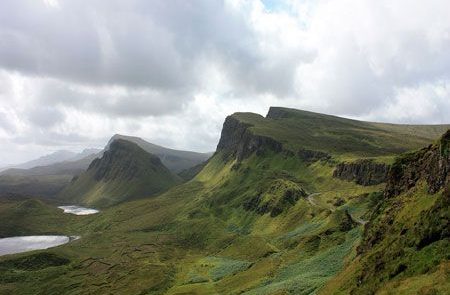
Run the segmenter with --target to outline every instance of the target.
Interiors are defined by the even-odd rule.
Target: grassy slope
[[[390,156],[397,151],[421,145],[426,141],[419,137],[408,137],[400,142],[389,143],[389,133],[376,129],[369,141],[371,145],[358,144],[367,130],[358,131],[359,124],[350,124],[348,120],[329,118],[330,124],[318,119],[295,118],[281,119],[263,119],[258,115],[236,114],[240,119],[253,122],[253,132],[272,136],[294,149],[300,148],[320,149],[333,154],[333,160],[305,163],[293,155],[268,153],[250,156],[238,165],[233,159],[225,163],[221,153],[217,153],[192,181],[176,187],[157,197],[127,202],[108,209],[88,219],[77,219],[65,233],[81,232],[82,238],[67,245],[42,252],[51,253],[70,260],[69,264],[26,271],[11,268],[1,269],[1,261],[26,257],[29,253],[0,258],[0,277],[4,278],[0,290],[22,294],[31,293],[60,294],[61,290],[71,294],[89,293],[174,294],[288,294],[308,294],[319,289],[355,257],[355,248],[361,236],[362,226],[348,220],[344,212],[345,208],[357,217],[367,218],[367,211],[375,201],[383,185],[365,187],[331,177],[336,160],[345,156]],[[282,213],[272,218],[269,213],[261,214],[251,208],[246,210],[244,204],[256,196],[283,196],[288,188],[299,187],[308,193],[320,193],[312,201],[304,196],[294,203],[273,201],[282,209]],[[342,138],[334,133],[327,133],[325,128],[337,128],[341,126],[339,132],[349,129],[349,137]],[[381,149],[372,147],[374,141]],[[343,198],[343,203],[335,202]],[[336,125],[339,120],[343,125]]]

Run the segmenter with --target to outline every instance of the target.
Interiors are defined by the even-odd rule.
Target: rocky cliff
[[[269,137],[254,134],[251,129],[252,125],[247,123],[242,122],[233,116],[228,116],[224,122],[220,140],[217,147],[217,151],[221,151],[227,159],[231,158],[235,158],[240,161],[246,158],[255,152],[260,155],[266,151],[271,150],[277,152],[282,152],[282,144],[279,142]]]
[[[400,156],[394,163],[388,174],[387,183],[383,198],[375,209],[365,229],[362,241],[357,250],[361,263],[361,270],[357,277],[351,294],[372,294],[383,285],[392,280],[399,282],[403,279],[418,276],[427,276],[440,280],[437,270],[444,266],[448,255],[450,232],[450,213],[448,209],[450,205],[450,155],[449,151],[450,141],[450,129],[444,135],[438,143],[429,146],[418,151]],[[420,286],[421,290],[411,290],[410,294],[440,294],[437,287],[432,284],[428,286]]]
[[[352,181],[356,182],[357,184],[366,186],[379,184],[385,182],[387,177],[389,166],[383,163],[377,163],[372,160],[366,159],[363,159],[348,163],[347,162],[339,163],[336,167],[332,176],[343,180]]]
[[[450,151],[450,129],[442,137],[438,144],[431,145],[416,152],[406,154],[398,158],[390,171],[385,194],[386,197],[393,197],[413,187],[421,179],[426,180],[431,194],[435,193],[444,187],[444,185],[448,180],[450,168],[449,157]]]

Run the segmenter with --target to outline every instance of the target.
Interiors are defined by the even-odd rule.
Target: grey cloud
[[[42,128],[49,128],[53,126],[58,123],[62,122],[65,118],[63,113],[57,109],[53,107],[48,107],[36,106],[28,111],[28,118],[32,124]]]
[[[232,81],[242,81],[237,90],[255,92],[272,92],[282,95],[292,91],[292,73],[295,68],[295,62],[291,57],[268,60],[264,53],[257,51],[257,37],[250,27],[248,21],[243,14],[235,13],[226,7],[222,1],[119,1],[60,1],[59,8],[52,8],[39,1],[15,1],[4,2],[0,13],[0,66],[6,69],[19,71],[27,75],[47,76],[83,84],[98,85],[118,85],[136,87],[145,87],[164,92],[175,89],[191,92],[199,87],[200,79],[198,69],[198,62],[206,58],[211,65],[219,61]]]
[[[68,84],[58,81],[53,80],[43,82],[41,89],[36,95],[39,102],[47,106],[60,107],[68,107],[84,111],[95,113],[99,113],[111,117],[135,117],[158,116],[176,113],[182,109],[183,105],[183,101],[190,99],[189,92],[184,92],[181,90],[155,90],[147,88],[136,88],[114,87],[110,88],[100,87],[85,87]]]
[[[10,122],[9,118],[8,118],[6,113],[0,111],[0,128],[7,132],[8,133],[13,133],[16,129],[14,125]]]

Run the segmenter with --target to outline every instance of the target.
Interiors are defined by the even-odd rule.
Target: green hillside
[[[104,207],[119,203],[126,200],[151,196],[164,191],[174,185],[180,183],[180,179],[166,168],[161,162],[159,158],[146,152],[134,143],[119,139],[112,142],[101,158],[94,160],[90,165],[87,171],[76,177],[72,181],[64,190],[60,192],[58,199],[73,203],[78,203],[100,207]]]
[[[271,108],[267,118],[251,113],[238,113],[226,118],[216,153],[193,179],[154,197],[128,201],[111,207],[89,218],[76,220],[62,234],[81,234],[81,239],[60,247],[38,252],[52,254],[69,262],[59,266],[43,265],[37,269],[25,271],[12,267],[36,252],[0,257],[0,292],[22,294],[48,294],[95,294],[315,294],[319,292],[348,294],[350,290],[366,295],[397,278],[389,272],[404,263],[409,271],[398,271],[403,281],[397,287],[407,285],[408,278],[432,274],[432,282],[445,281],[448,274],[448,257],[439,254],[430,262],[424,263],[426,257],[449,250],[448,245],[435,239],[418,253],[385,252],[388,257],[400,257],[378,274],[376,264],[370,266],[371,254],[386,249],[392,239],[381,237],[381,244],[373,243],[372,236],[379,237],[378,227],[391,224],[386,214],[397,196],[405,194],[398,184],[410,183],[397,168],[411,166],[421,157],[404,156],[396,160],[397,153],[427,146],[447,130],[448,126],[397,126],[357,121],[289,109]],[[115,182],[105,175],[129,175],[130,160],[113,162],[114,172],[104,172],[106,181],[90,185],[106,160],[101,159],[74,183],[75,187],[91,188],[85,193],[72,190],[71,197],[86,196],[85,202],[104,204],[97,197],[107,195],[98,191],[117,187]],[[400,215],[404,218],[438,206],[428,198],[427,186],[438,188],[442,181],[439,177],[428,179],[422,196],[415,199],[416,191],[409,191],[410,197],[401,200],[405,204]],[[421,216],[423,236],[441,226],[441,219],[433,217],[428,224]],[[362,277],[363,286],[356,286],[359,273],[353,271],[362,265],[366,271]],[[119,186],[124,194],[135,187],[133,180],[127,180],[127,189]],[[449,286],[444,285],[429,294],[445,294]],[[434,160],[423,164],[433,171],[438,166]],[[392,232],[402,232],[402,226],[396,225]],[[439,188],[433,198],[443,196]],[[442,153],[448,157],[447,148],[441,148]],[[421,243],[411,238],[406,243]],[[387,176],[379,172],[390,170]],[[416,236],[413,229],[407,235]],[[109,152],[116,150],[113,143]]]

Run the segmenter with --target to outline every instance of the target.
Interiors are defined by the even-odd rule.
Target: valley
[[[449,290],[449,234],[448,229],[450,146],[450,125],[399,125],[359,121],[287,108],[271,107],[266,117],[251,113],[236,113],[226,117],[215,154],[176,153],[186,158],[180,162],[170,150],[165,158],[159,150],[133,137],[114,136],[103,152],[72,178],[56,193],[40,197],[6,193],[0,199],[0,238],[29,235],[56,235],[81,237],[64,245],[43,250],[0,256],[0,294],[302,294],[446,294]],[[100,210],[90,215],[67,214],[57,206],[78,205]]]

